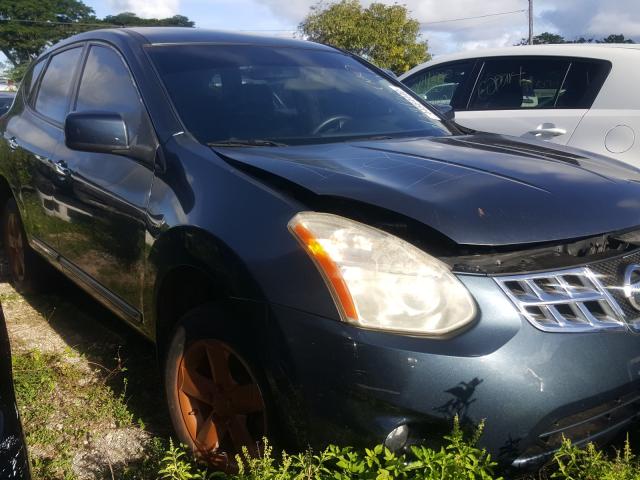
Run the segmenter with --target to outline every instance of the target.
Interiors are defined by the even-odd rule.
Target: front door
[[[65,233],[59,241],[61,260],[68,273],[104,303],[132,323],[140,322],[142,284],[145,246],[145,213],[148,196],[154,175],[153,166],[155,139],[148,116],[128,67],[118,52],[107,45],[93,44],[89,47],[86,62],[79,82],[77,97],[71,111],[95,111],[119,113],[127,125],[131,156],[115,154],[73,151],[63,144],[56,154],[56,161],[64,170],[64,174],[71,187],[65,200]]]

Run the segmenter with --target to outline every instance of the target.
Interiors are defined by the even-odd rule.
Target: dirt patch
[[[4,311],[13,353],[16,391],[34,472],[34,480],[47,478],[76,479],[149,478],[144,473],[157,456],[170,433],[170,424],[164,401],[153,347],[111,314],[66,280],[57,277],[55,293],[31,297],[22,297],[7,283],[0,283],[0,298]]]

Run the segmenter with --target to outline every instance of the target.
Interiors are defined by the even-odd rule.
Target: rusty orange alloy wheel
[[[247,364],[231,347],[222,341],[211,339],[196,340],[185,348],[183,356],[178,359],[177,391],[180,410],[184,424],[199,457],[216,467],[228,471],[234,469],[235,455],[242,452],[242,447],[246,446],[251,456],[257,456],[260,452],[262,438],[266,433],[266,409],[264,399],[257,381]]]
[[[19,281],[23,280],[25,272],[25,260],[24,241],[20,221],[15,213],[10,213],[7,217],[5,228],[5,247],[8,259],[11,277]]]

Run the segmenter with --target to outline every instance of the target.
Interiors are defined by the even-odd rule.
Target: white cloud
[[[132,12],[143,18],[163,18],[170,17],[179,13],[180,9],[180,0],[106,0],[110,8],[117,12]]]
[[[400,3],[405,4],[413,17],[423,24],[423,35],[430,43],[430,50],[437,54],[460,50],[513,45],[528,35],[527,12],[442,23],[432,23],[447,20],[527,9],[528,4],[526,0],[416,0],[405,0]],[[548,31],[561,34],[570,39],[582,36],[599,38],[612,33],[620,33],[640,40],[640,0],[535,0],[534,34]],[[316,4],[316,0],[254,0],[262,5],[269,7],[274,14],[295,24],[302,20],[312,5]],[[388,4],[398,3],[396,0],[376,0]],[[372,0],[362,0],[362,4],[369,4]]]

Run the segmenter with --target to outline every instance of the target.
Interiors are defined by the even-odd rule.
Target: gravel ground
[[[78,384],[91,383],[104,390],[115,398],[122,398],[131,417],[130,425],[119,426],[110,418],[96,418],[86,425],[87,438],[72,444],[69,454],[73,477],[80,479],[104,479],[119,478],[117,472],[144,461],[153,438],[167,438],[170,433],[168,415],[162,398],[160,380],[155,361],[155,352],[151,345],[81,291],[63,278],[56,278],[54,291],[50,294],[22,297],[6,281],[0,284],[0,300],[3,306],[14,357],[31,352],[60,355],[78,373]],[[55,432],[70,406],[87,400],[82,398],[73,398],[75,390],[71,388],[61,388],[62,393],[51,399],[50,431]],[[61,453],[49,451],[35,440],[28,445],[32,460],[50,459]],[[30,405],[18,405],[22,412],[37,407]],[[26,434],[29,439],[29,427],[25,425]]]

